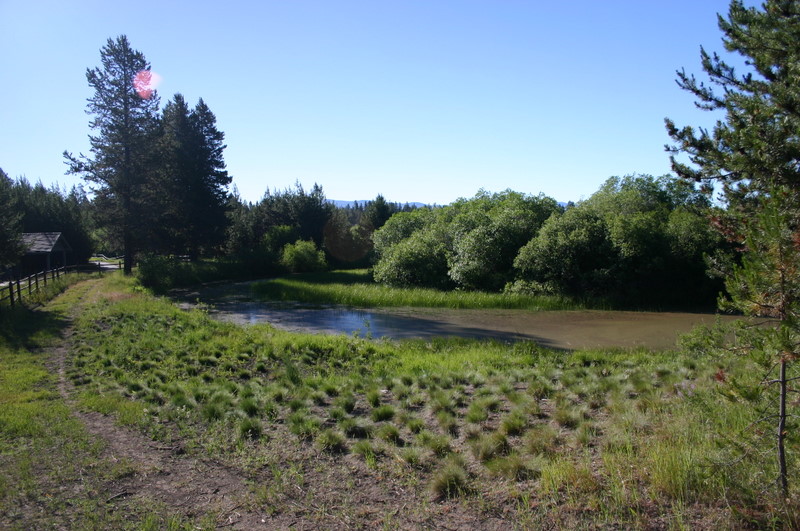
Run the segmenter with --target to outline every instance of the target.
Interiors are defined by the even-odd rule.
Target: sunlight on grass
[[[420,307],[466,309],[506,309],[553,310],[582,309],[581,305],[563,297],[551,296],[527,296],[523,295],[458,291],[445,291],[421,288],[394,288],[374,283],[367,270],[358,270],[296,275],[258,282],[252,288],[255,295],[264,300],[298,302],[312,304],[336,304],[364,308],[387,307]]]

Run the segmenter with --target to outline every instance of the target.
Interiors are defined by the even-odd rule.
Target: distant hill
[[[359,204],[365,204],[368,202],[372,201],[372,199],[366,200],[359,200],[347,201],[341,200],[327,199],[328,203],[340,208],[352,207],[356,202]],[[427,204],[419,202],[409,202],[408,204],[413,207],[417,207],[418,208],[428,206]],[[387,202],[392,203],[399,203],[402,207],[407,203],[401,202],[394,202],[387,199]]]

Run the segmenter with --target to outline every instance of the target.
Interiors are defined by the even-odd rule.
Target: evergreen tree
[[[93,248],[88,219],[86,213],[88,200],[80,189],[74,188],[68,194],[55,186],[48,189],[40,182],[33,186],[26,179],[20,179],[13,185],[12,192],[15,198],[16,208],[20,214],[22,232],[61,232],[72,249],[72,254],[69,258],[77,263],[86,262],[91,255]]]
[[[793,378],[787,374],[790,362],[800,354],[800,270],[798,266],[800,243],[800,82],[800,3],[790,0],[768,0],[759,8],[745,8],[741,0],[733,0],[727,18],[719,17],[725,48],[745,58],[745,73],[740,73],[718,56],[701,51],[702,67],[711,82],[707,85],[682,71],[678,72],[678,85],[695,95],[699,108],[724,112],[726,118],[717,122],[712,132],[685,127],[679,129],[671,120],[666,120],[668,132],[676,144],[667,148],[670,152],[687,154],[692,165],[679,162],[672,156],[673,169],[682,177],[721,184],[728,211],[715,220],[722,234],[742,249],[741,263],[727,267],[726,285],[732,299],[726,305],[750,315],[768,316],[778,320],[777,326],[757,331],[759,336],[748,349],[761,356],[771,357],[778,369],[777,379],[767,374],[764,382],[779,384],[776,420],[780,487],[785,499],[789,488],[785,444],[787,425],[787,398]]]
[[[64,153],[71,173],[78,173],[95,186],[96,201],[103,214],[103,222],[114,229],[121,236],[124,252],[124,272],[130,275],[137,243],[137,231],[153,216],[148,209],[146,187],[154,171],[154,136],[156,131],[159,97],[148,85],[150,66],[142,53],[131,48],[126,36],[122,36],[109,40],[101,50],[101,67],[86,70],[87,81],[95,93],[88,101],[87,110],[93,117],[89,125],[96,132],[90,136],[91,156],[74,156],[68,152]]]
[[[0,269],[15,264],[24,251],[21,244],[20,213],[16,207],[12,193],[12,182],[5,172],[0,168]]]

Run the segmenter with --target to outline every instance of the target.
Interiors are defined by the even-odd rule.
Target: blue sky
[[[69,187],[83,182],[79,177],[64,175],[63,151],[88,152],[89,117],[85,112],[85,99],[91,96],[84,72],[100,64],[99,51],[107,39],[126,33],[133,47],[143,52],[162,82],[158,89],[163,104],[179,91],[193,105],[201,96],[217,116],[218,126],[226,135],[225,158],[235,186],[246,200],[257,201],[267,189],[285,189],[298,181],[308,188],[317,181],[332,200],[370,199],[380,193],[390,200],[445,204],[483,189],[543,193],[562,201],[588,198],[609,176],[636,173],[660,175],[670,172],[663,119],[668,116],[681,125],[711,125],[714,117],[694,109],[692,97],[675,86],[677,68],[700,74],[699,48],[723,51],[715,13],[727,13],[728,0],[624,0],[553,2],[506,0],[375,0],[371,1],[301,0],[150,2],[0,0],[0,69],[4,81],[0,101],[0,166],[11,176]]]

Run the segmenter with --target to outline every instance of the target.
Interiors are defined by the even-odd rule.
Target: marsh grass
[[[581,309],[582,305],[564,297],[455,291],[443,291],[419,288],[394,288],[374,283],[366,269],[295,275],[258,282],[252,288],[255,295],[263,300],[286,301],[314,304],[335,304],[365,308],[388,307],[425,307],[467,309],[507,309],[552,310]]]

